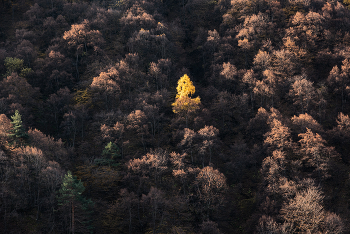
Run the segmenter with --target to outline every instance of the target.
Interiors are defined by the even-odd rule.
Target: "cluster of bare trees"
[[[16,0],[0,2],[0,65],[0,224],[7,233],[20,233],[27,229],[37,233],[117,233],[343,233],[349,230],[350,209],[343,206],[350,199],[348,174],[350,159],[348,154],[350,141],[349,96],[350,49],[349,38],[350,14],[348,1],[308,0],[249,0],[117,1],[113,0],[97,1],[35,0],[30,7]]]

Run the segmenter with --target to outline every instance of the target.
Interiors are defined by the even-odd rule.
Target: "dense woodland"
[[[198,233],[206,234],[231,233],[350,233],[350,1],[324,0],[84,0],[0,0],[0,232],[9,234],[30,233],[165,233],[173,234]]]

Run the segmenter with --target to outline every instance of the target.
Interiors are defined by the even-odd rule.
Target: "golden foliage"
[[[74,96],[74,100],[76,104],[80,105],[85,104],[87,104],[91,102],[91,98],[92,94],[91,93],[91,89],[90,91],[87,87],[85,90],[77,90]]]
[[[183,76],[179,79],[177,89],[177,93],[176,98],[179,98],[183,96],[193,95],[195,92],[195,88],[192,82],[188,76],[187,74],[183,74],[185,75]]]
[[[186,73],[185,75],[180,78],[178,82],[176,99],[174,103],[172,104],[174,113],[189,112],[194,111],[199,108],[200,101],[200,97],[193,98],[189,97],[192,96],[195,92],[195,87],[190,79]]]

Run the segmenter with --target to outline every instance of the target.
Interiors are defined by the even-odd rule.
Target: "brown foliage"
[[[275,73],[277,75],[282,78],[286,78],[283,80],[287,81],[290,81],[295,74],[297,73],[300,68],[299,65],[299,61],[295,54],[292,52],[286,49],[282,49],[280,50],[274,50],[272,56],[272,66]]]
[[[208,220],[209,221],[205,221],[200,225],[201,231],[200,233],[203,234],[221,234],[220,230],[216,227],[218,226],[217,223],[216,223],[212,221]]]
[[[247,128],[247,132],[251,137],[252,139],[256,141],[257,140],[263,141],[263,135],[269,131],[269,126],[267,123],[267,122],[269,118],[269,113],[262,107],[260,107],[257,112],[255,116],[256,117],[251,118],[249,121]]]
[[[116,105],[116,102],[120,93],[120,87],[118,83],[116,82],[119,82],[119,74],[117,70],[113,67],[112,68],[107,71],[109,72],[101,72],[98,77],[94,77],[92,82],[90,86],[95,93],[96,98],[97,98],[96,102],[98,103],[98,102],[102,101],[106,104],[106,109],[108,110]]]
[[[227,189],[226,178],[222,173],[220,173],[218,169],[214,169],[210,165],[200,170],[199,174],[197,175],[195,183],[197,184],[198,188],[198,195],[200,200],[204,203],[203,208],[206,214],[207,218],[209,217],[210,210],[224,202],[223,192]]]
[[[336,214],[327,212],[326,216],[323,223],[324,227],[323,231],[326,233],[330,233],[337,234],[344,233],[345,229],[345,226],[341,218]]]
[[[30,139],[30,143],[35,147],[39,148],[48,159],[53,161],[54,160],[58,162],[62,165],[66,165],[68,157],[68,152],[64,146],[64,144],[61,139],[56,140],[52,137],[51,136],[47,136],[40,131],[41,130],[33,129],[29,129],[28,134]]]
[[[147,222],[148,221],[150,228],[153,232],[154,233],[164,225],[163,222],[166,222],[167,218],[167,207],[169,202],[166,200],[164,192],[154,187],[151,187],[149,192],[147,195],[143,194],[141,200],[141,202],[146,212],[143,214],[148,218]]]
[[[286,198],[290,197],[294,195],[296,190],[295,185],[293,181],[289,180],[285,177],[287,174],[287,161],[283,152],[278,150],[274,150],[271,157],[266,157],[263,161],[261,171],[263,178],[263,184],[265,192],[275,200],[278,198],[275,196],[281,196]]]
[[[324,196],[321,193],[317,187],[311,187],[306,190],[299,192],[288,204],[284,204],[280,212],[283,219],[287,222],[293,224],[295,231],[297,231],[305,233],[309,232],[314,233],[320,230],[321,225],[325,217],[325,212],[324,212],[322,204]]]
[[[90,30],[89,21],[85,19],[81,24],[74,24],[72,25],[70,30],[65,32],[63,36],[63,39],[67,41],[69,47],[73,47],[76,51],[77,54],[81,54],[83,50],[84,51],[87,52],[88,47],[92,47],[95,51],[98,50],[98,46],[100,46],[103,42],[104,41],[101,34],[98,30]]]
[[[271,130],[264,135],[266,138],[264,142],[264,143],[269,145],[273,149],[283,150],[291,146],[290,132],[288,127],[284,126],[279,120],[275,119],[273,119],[270,124]]]
[[[272,61],[272,57],[269,52],[265,51],[259,50],[254,59],[253,63],[256,68],[262,71],[266,70],[267,69],[271,66]]]
[[[153,16],[149,14],[138,4],[134,4],[133,6],[126,11],[120,21],[125,27],[125,30],[130,32],[131,33],[142,28],[149,29],[155,26],[156,22],[153,17]]]
[[[272,33],[273,25],[265,14],[259,12],[257,15],[255,14],[248,16],[245,17],[242,29],[239,31],[236,37],[238,40],[238,46],[242,47],[243,49],[248,50],[252,48],[256,48],[260,45],[261,41],[261,37],[258,36],[260,35],[264,35],[266,36]]]
[[[222,68],[220,75],[224,76],[225,78],[229,80],[233,80],[237,74],[237,70],[236,67],[229,62],[225,63],[223,63]]]
[[[119,193],[120,198],[116,202],[111,205],[107,211],[103,220],[104,224],[108,229],[108,231],[115,232],[120,231],[122,227],[126,228],[126,226],[131,234],[137,226],[137,217],[139,202],[139,200],[134,192],[130,192],[126,189],[121,189]]]
[[[346,59],[342,61],[341,71],[338,66],[334,66],[330,72],[327,81],[332,86],[333,90],[337,93],[340,93],[341,103],[341,109],[343,110],[346,102],[349,91],[349,84],[350,78],[349,74],[350,66],[350,59]]]
[[[127,122],[126,129],[130,131],[130,130],[134,132],[139,136],[141,137],[141,142],[144,148],[144,150],[146,149],[146,145],[145,139],[148,134],[149,134],[148,129],[148,127],[146,123],[147,118],[144,112],[140,110],[135,110],[128,115],[126,119]]]
[[[196,132],[190,129],[185,128],[183,134],[183,138],[179,144],[179,146],[183,147],[186,153],[191,156],[192,163],[201,163],[204,168],[205,159],[208,154],[209,158],[208,164],[211,165],[212,162],[213,150],[216,147],[221,143],[218,137],[219,131],[218,129],[212,126],[206,126]],[[196,155],[201,157],[201,159],[197,158]]]
[[[36,100],[35,100],[39,95],[38,88],[34,88],[28,83],[26,79],[21,77],[16,73],[12,73],[12,74],[4,79],[0,82],[0,96],[3,97],[7,98],[10,103],[18,103],[22,105],[35,105]]]
[[[127,164],[128,169],[131,170],[136,173],[143,176],[152,176],[156,185],[160,182],[161,182],[161,175],[168,169],[167,165],[169,158],[169,156],[167,152],[161,149],[157,149],[159,150],[152,151],[148,153],[141,158],[131,159]]]
[[[299,152],[302,156],[302,160],[305,162],[308,167],[313,167],[315,172],[317,172],[319,179],[323,178],[327,178],[329,176],[328,172],[329,165],[328,163],[330,159],[338,156],[333,147],[327,147],[326,142],[318,133],[314,134],[310,129],[306,128],[307,129],[306,133],[301,133],[297,135],[302,138],[299,140],[300,148]]]
[[[318,43],[324,38],[324,17],[316,12],[310,11],[306,14],[299,12],[296,13],[291,20],[292,25],[293,26],[286,30],[286,35],[298,39],[297,43],[304,48],[310,49],[310,48],[314,49],[323,44]]]
[[[309,81],[307,77],[304,75],[300,76],[296,76],[294,81],[289,92],[289,94],[292,98],[294,102],[295,105],[300,105],[301,107],[301,113],[303,113],[308,112],[309,108],[313,103],[315,100],[315,94],[316,96],[314,85],[313,87],[313,82]]]
[[[321,125],[310,115],[306,113],[304,114],[300,114],[299,116],[295,116],[295,114],[291,119],[293,124],[296,128],[297,129],[296,132],[305,132],[307,128],[317,133],[323,133],[324,131]]]
[[[0,138],[1,140],[5,140],[6,139],[8,134],[9,134],[9,131],[12,127],[11,120],[4,114],[0,114]]]
[[[56,93],[50,95],[46,102],[47,107],[50,109],[50,112],[48,113],[49,119],[53,119],[54,124],[54,128],[58,131],[59,127],[59,121],[63,115],[68,109],[68,105],[69,105],[73,96],[70,91],[67,87],[59,89]]]
[[[276,222],[272,217],[263,215],[259,220],[256,233],[260,234],[265,233],[277,234],[279,230],[278,224]]]

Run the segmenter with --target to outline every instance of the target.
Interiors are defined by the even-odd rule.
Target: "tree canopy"
[[[349,202],[350,166],[350,104],[350,1],[310,0],[227,0],[214,1],[186,0],[176,1],[128,0],[84,1],[61,0],[0,0],[0,225],[4,233],[220,233],[343,233],[350,229],[350,208],[343,205]]]

